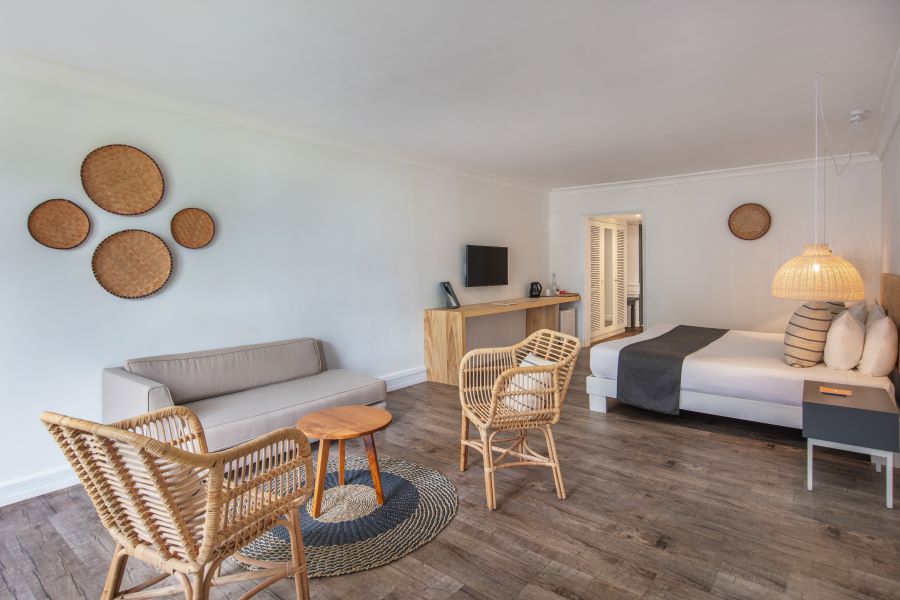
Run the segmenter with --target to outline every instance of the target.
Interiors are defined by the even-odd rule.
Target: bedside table
[[[802,409],[803,434],[807,439],[807,489],[813,491],[813,447],[820,446],[861,453],[884,458],[886,462],[886,506],[893,509],[893,456],[900,448],[900,413],[894,400],[887,391],[882,389],[805,380]],[[819,390],[821,385],[852,390],[853,396],[845,397],[822,394]]]

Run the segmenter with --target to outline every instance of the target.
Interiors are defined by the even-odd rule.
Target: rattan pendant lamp
[[[818,301],[852,302],[864,299],[864,285],[858,270],[848,261],[833,254],[827,243],[819,243],[818,193],[819,145],[819,120],[822,115],[818,75],[815,75],[815,125],[814,202],[814,243],[806,244],[802,254],[791,259],[778,269],[772,282],[772,295],[779,298]],[[853,111],[850,120],[854,126],[865,117],[864,111]],[[837,163],[832,154],[837,174],[841,174],[849,163],[849,159],[843,168],[838,168]],[[852,142],[850,156],[852,159]]]

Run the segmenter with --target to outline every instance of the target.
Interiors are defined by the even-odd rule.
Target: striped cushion
[[[822,361],[828,331],[831,325],[833,317],[829,304],[825,302],[807,302],[795,311],[790,320],[785,332],[784,351],[785,360],[791,367],[811,367]]]
[[[847,308],[844,302],[828,302],[828,307],[832,315],[834,319],[842,312]]]

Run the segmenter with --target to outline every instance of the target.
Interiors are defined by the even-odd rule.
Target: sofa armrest
[[[169,391],[166,385],[129,372],[121,368],[103,369],[102,378],[102,422],[109,423],[126,419],[174,405]]]

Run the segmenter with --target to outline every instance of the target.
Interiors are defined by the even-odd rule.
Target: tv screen
[[[466,270],[465,283],[466,287],[501,285],[508,285],[508,248],[502,247],[466,245]]]

